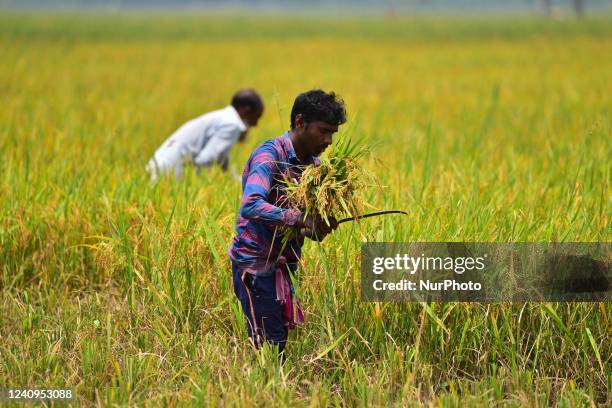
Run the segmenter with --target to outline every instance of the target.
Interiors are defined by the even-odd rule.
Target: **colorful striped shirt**
[[[242,175],[242,185],[243,193],[236,226],[236,234],[228,252],[231,259],[237,267],[249,273],[263,276],[272,274],[277,261],[282,255],[286,260],[287,264],[292,270],[296,270],[304,239],[300,237],[291,240],[283,246],[284,233],[288,228],[297,227],[298,221],[302,216],[301,211],[290,208],[287,202],[283,179],[287,177],[299,181],[305,165],[320,165],[319,159],[314,156],[309,157],[305,163],[301,163],[297,157],[288,132],[281,136],[265,142],[254,150],[247,162]]]

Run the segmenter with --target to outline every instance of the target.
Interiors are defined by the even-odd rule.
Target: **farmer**
[[[290,118],[290,130],[281,136],[265,142],[254,150],[247,162],[242,175],[243,193],[236,228],[237,233],[228,252],[232,263],[234,291],[241,303],[247,322],[249,337],[255,347],[259,347],[265,341],[277,347],[279,353],[283,352],[288,335],[288,329],[303,322],[303,313],[294,293],[290,276],[296,269],[305,237],[321,242],[337,225],[335,218],[327,224],[316,214],[307,216],[298,209],[288,208],[284,186],[282,179],[288,177],[297,181],[301,176],[304,166],[320,164],[318,157],[332,142],[332,136],[346,120],[345,104],[333,92],[327,93],[321,90],[311,90],[298,96],[293,105]],[[284,234],[291,229],[299,229],[298,233],[289,242],[283,242]]]
[[[264,107],[262,100],[255,90],[249,89],[243,89],[235,93],[229,106],[205,114],[189,121],[183,125],[168,138],[155,153],[147,165],[146,169],[151,176],[152,181],[156,181],[161,175],[172,173],[176,179],[181,177],[185,163],[192,164],[199,170],[215,163],[220,165],[223,170],[227,170],[229,152],[234,143],[244,141],[248,128],[256,126],[263,113]]]

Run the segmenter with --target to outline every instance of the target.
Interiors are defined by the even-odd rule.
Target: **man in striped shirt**
[[[299,209],[289,208],[282,179],[289,177],[299,182],[304,166],[319,165],[318,157],[332,142],[332,136],[346,120],[346,113],[343,101],[332,92],[328,93],[321,90],[312,90],[299,95],[295,100],[291,113],[291,129],[280,137],[267,141],[255,149],[248,160],[242,176],[243,193],[236,228],[236,233],[229,251],[232,264],[234,291],[240,301],[247,320],[249,336],[257,348],[265,341],[277,346],[280,353],[284,350],[289,328],[304,321],[300,306],[295,297],[290,277],[297,267],[305,237],[319,241],[337,227],[337,221],[333,218],[328,226],[317,214],[305,216]],[[289,229],[299,229],[299,235],[284,244],[284,233]]]

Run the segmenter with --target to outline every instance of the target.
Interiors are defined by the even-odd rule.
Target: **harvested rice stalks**
[[[329,217],[339,218],[344,216],[353,217],[357,216],[363,212],[362,201],[357,198],[355,193],[365,186],[364,174],[357,160],[369,152],[361,143],[346,138],[336,144],[327,158],[322,158],[320,166],[310,166],[304,169],[299,184],[292,180],[285,180],[288,201],[291,207],[298,209],[307,214],[319,214],[329,226]]]

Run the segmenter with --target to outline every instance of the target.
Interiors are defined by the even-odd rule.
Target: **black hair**
[[[245,107],[249,107],[255,110],[263,109],[264,105],[262,99],[256,91],[252,89],[241,89],[234,94],[232,98],[231,105],[236,109]]]
[[[300,113],[306,123],[317,121],[321,121],[329,124],[340,125],[346,122],[346,112],[344,102],[340,97],[333,92],[327,93],[320,89],[314,89],[298,95],[294,102],[291,113],[291,129],[295,129],[295,118]]]

